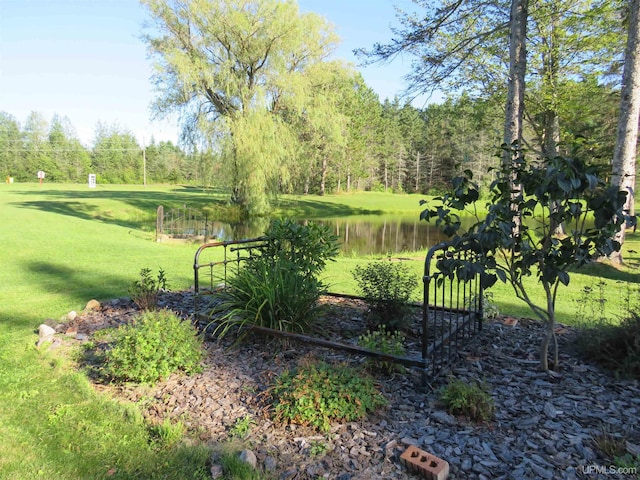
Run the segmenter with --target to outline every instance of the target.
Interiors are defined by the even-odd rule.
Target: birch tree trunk
[[[522,143],[526,58],[526,39],[528,8],[528,0],[511,0],[509,46],[510,62],[508,84],[508,92],[505,113],[504,142],[507,148],[504,153],[503,162],[511,165],[515,160],[514,155],[518,154]],[[520,234],[521,219],[516,215],[514,219],[513,235],[517,238]],[[513,195],[517,196],[522,188],[514,182],[512,186]],[[513,153],[512,146],[517,148],[518,152]]]
[[[628,34],[625,52],[625,61],[622,82],[621,101],[616,143],[613,160],[612,185],[618,186],[621,191],[626,191],[628,196],[626,209],[628,214],[635,214],[634,203],[634,195],[636,175],[636,164],[638,129],[638,125],[640,114],[640,51],[639,6],[640,0],[630,0],[629,5]],[[624,225],[614,238],[622,245],[625,240],[625,228]],[[620,250],[611,256],[613,263],[623,264],[623,258]]]

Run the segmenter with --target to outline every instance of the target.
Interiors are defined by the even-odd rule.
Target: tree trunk
[[[519,147],[522,140],[522,131],[526,61],[526,33],[528,9],[528,0],[512,0],[510,19],[510,32],[509,41],[510,63],[508,86],[508,93],[505,116],[504,143],[510,147],[515,141]],[[504,162],[511,162],[511,155],[505,153]]]
[[[548,372],[549,368],[548,356],[550,343],[553,339],[553,369],[557,371],[559,360],[558,346],[555,331],[555,304],[550,284],[544,283],[543,285],[547,299],[547,308],[548,316],[545,334],[542,341],[540,351],[540,370]]]
[[[510,15],[510,24],[509,45],[510,63],[508,85],[508,92],[505,113],[504,143],[507,148],[504,153],[503,160],[504,164],[511,164],[517,159],[513,156],[519,154],[522,144],[524,98],[526,63],[526,37],[528,10],[528,0],[512,0]],[[520,235],[521,220],[519,215],[515,213],[514,218],[513,236],[517,239]],[[512,196],[519,196],[522,187],[515,183],[515,178],[512,178]],[[515,153],[511,147],[516,147]]]
[[[325,155],[322,160],[321,177],[320,188],[319,195],[322,196],[325,194],[325,185],[327,169],[328,163],[327,158]]]
[[[415,189],[415,193],[419,193],[419,188],[420,168],[420,152],[417,152],[416,157],[416,174]]]
[[[635,214],[634,207],[634,194],[636,175],[636,157],[638,133],[638,123],[640,115],[640,30],[638,24],[640,22],[639,9],[640,0],[629,0],[629,6],[628,35],[625,53],[625,59],[621,95],[620,112],[615,150],[613,160],[612,185],[617,186],[619,190],[627,192],[627,201],[625,209],[631,214]],[[613,238],[622,245],[625,240],[625,225]],[[615,263],[622,264],[624,259],[620,250],[611,256],[611,260]]]
[[[558,146],[560,139],[560,135],[559,118],[557,104],[558,74],[558,49],[557,26],[559,20],[557,10],[557,5],[553,4],[551,8],[554,8],[552,15],[550,33],[543,39],[547,44],[546,48],[543,52],[543,73],[544,91],[547,91],[550,98],[546,107],[543,118],[543,157],[551,159],[555,158],[558,154]],[[552,221],[549,228],[557,235],[564,235],[566,230],[563,222]],[[551,205],[552,212],[557,211],[557,201]]]
[[[386,159],[385,158],[384,165],[384,191],[386,192],[388,188],[388,163]]]

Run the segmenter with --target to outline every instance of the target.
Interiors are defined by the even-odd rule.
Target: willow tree
[[[231,189],[231,199],[251,214],[261,214],[268,208],[269,195],[286,182],[287,162],[296,158],[296,143],[290,130],[277,112],[284,101],[301,106],[309,92],[299,87],[310,68],[324,60],[333,48],[336,38],[329,25],[323,18],[311,13],[301,14],[295,1],[263,0],[142,0],[152,19],[153,33],[144,36],[155,65],[154,79],[158,94],[153,108],[159,117],[179,112],[183,129],[183,139],[204,139],[222,150],[225,177]]]

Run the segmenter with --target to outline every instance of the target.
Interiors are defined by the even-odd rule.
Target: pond
[[[324,219],[314,219],[313,222],[329,226],[340,240],[342,252],[348,255],[395,254],[403,252],[425,252],[432,246],[447,239],[436,226],[420,220],[418,215],[412,216],[384,215],[371,215],[369,216],[352,216]],[[219,240],[226,240],[248,238],[260,236],[268,226],[269,219],[260,219],[249,222],[244,222],[236,224],[229,224],[214,222],[213,231]],[[308,220],[297,219],[301,224]]]

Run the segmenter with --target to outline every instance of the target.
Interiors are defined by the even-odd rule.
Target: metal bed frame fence
[[[483,293],[479,275],[475,275],[467,280],[462,280],[455,275],[444,274],[436,267],[441,260],[470,260],[475,254],[469,251],[455,251],[447,242],[431,247],[425,258],[423,281],[423,303],[416,305],[422,309],[419,341],[420,345],[420,356],[394,356],[366,349],[354,344],[342,343],[315,337],[281,331],[259,326],[252,326],[251,330],[256,333],[293,339],[306,343],[370,357],[419,369],[423,372],[423,381],[440,373],[458,358],[460,350],[481,330],[483,314],[482,303]],[[228,276],[241,269],[241,264],[253,257],[260,248],[266,246],[267,240],[263,237],[248,239],[208,243],[199,247],[194,258],[194,278],[195,316],[205,324],[210,321],[208,312],[211,304],[207,299],[214,297],[216,292],[226,288]],[[350,295],[331,293],[330,296],[364,299]]]

